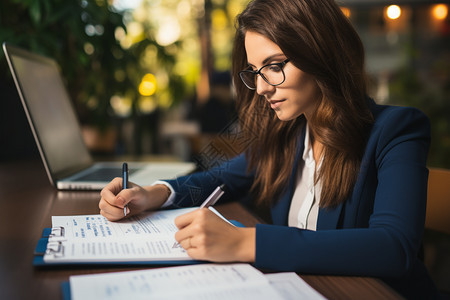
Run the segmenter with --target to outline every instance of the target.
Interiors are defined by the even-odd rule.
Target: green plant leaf
[[[42,16],[41,8],[40,5],[40,1],[36,0],[30,2],[29,12],[31,19],[35,25],[38,25],[40,23]]]

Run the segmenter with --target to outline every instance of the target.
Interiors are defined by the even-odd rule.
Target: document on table
[[[52,216],[52,222],[54,234],[49,237],[47,248],[44,258],[45,263],[78,262],[154,261],[192,260],[185,251],[176,241],[174,236],[177,229],[174,223],[175,218],[198,208],[190,208],[158,211],[131,217],[117,222],[111,222],[100,215],[58,216]]]
[[[231,299],[236,300],[241,299],[245,300],[254,299],[262,300],[267,299],[297,299],[305,294],[308,298],[301,299],[324,299],[320,294],[308,292],[299,294],[298,289],[290,288],[288,292],[280,293],[270,282],[271,280],[262,273],[248,264],[203,264],[197,265],[146,270],[89,275],[70,276],[70,294],[72,300],[106,299],[110,300],[127,299],[196,299]],[[309,289],[316,292],[304,282],[300,289]],[[284,286],[280,282],[287,279],[272,279],[277,282],[279,286]],[[290,282],[298,283],[289,278]],[[289,294],[291,298],[287,298]]]
[[[283,273],[275,273],[266,275],[270,283],[278,292],[282,297],[282,299],[289,300],[303,299],[307,300],[310,299],[325,300],[326,298],[324,297],[310,286],[294,272],[287,272]]]

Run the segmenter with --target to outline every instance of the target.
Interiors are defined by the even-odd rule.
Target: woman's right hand
[[[130,188],[126,189],[123,189],[122,182],[122,178],[116,177],[100,192],[101,198],[99,202],[100,214],[102,215],[110,221],[116,221],[125,217],[124,212],[124,208],[127,204],[127,215],[135,215],[146,210],[154,210],[160,208],[168,198],[168,189],[166,186],[159,184],[152,186],[148,186],[142,187],[131,182],[129,184]]]

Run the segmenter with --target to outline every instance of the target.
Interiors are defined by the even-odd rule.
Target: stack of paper
[[[106,299],[110,300],[121,299],[183,299],[231,299],[236,300],[241,299],[245,300],[254,299],[262,300],[287,299],[326,299],[309,286],[296,273],[281,273],[265,275],[248,264],[202,264],[196,265],[146,270],[102,274],[71,276],[69,291],[65,294],[66,300],[91,300]]]

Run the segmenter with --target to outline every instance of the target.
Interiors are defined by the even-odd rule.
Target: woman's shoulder
[[[385,105],[377,104],[373,101],[370,106],[373,116],[374,114],[375,123],[382,123],[387,121],[390,119],[398,120],[399,119],[404,119],[405,121],[412,120],[416,120],[428,121],[427,116],[420,110],[416,108],[407,106]]]
[[[423,112],[416,108],[410,107],[387,105],[380,105],[373,103],[371,108],[374,118],[374,123],[370,134],[368,143],[369,147],[375,147],[379,154],[392,147],[401,143],[414,140],[424,144],[425,145],[429,145],[430,141],[430,123],[428,118]]]
[[[410,128],[412,130],[416,130],[425,132],[428,130],[429,132],[430,123],[428,117],[420,110],[416,108],[412,107],[401,106],[387,105],[380,105],[375,103],[371,106],[371,110],[374,117],[374,130],[390,130],[394,131],[403,130],[406,128]]]

